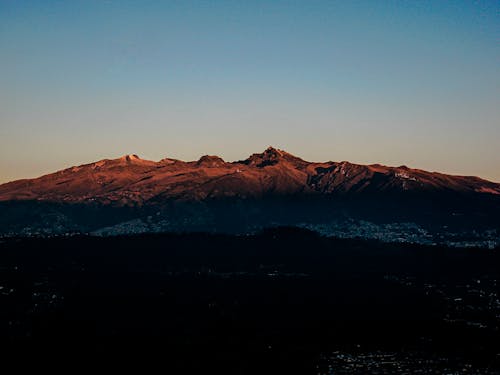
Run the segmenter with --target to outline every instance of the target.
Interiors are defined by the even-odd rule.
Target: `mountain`
[[[475,177],[453,176],[402,167],[388,167],[380,165],[359,165],[346,162],[307,162],[284,151],[270,147],[263,152],[251,155],[248,159],[235,162],[225,162],[221,157],[205,155],[197,161],[188,162],[172,159],[164,159],[157,162],[140,159],[137,155],[126,155],[118,159],[108,159],[66,169],[34,179],[20,180],[0,185],[0,201],[29,199],[63,202],[97,202],[116,205],[140,205],[164,199],[199,200],[224,197],[257,197],[280,194],[331,194],[379,192],[449,192],[491,194],[500,194],[500,185]]]
[[[249,228],[275,224],[316,223],[348,218],[379,220],[390,222],[408,221],[429,224],[437,222],[441,225],[459,221],[496,226],[500,199],[500,185],[477,177],[455,176],[409,168],[405,166],[361,165],[344,162],[309,162],[284,151],[270,147],[261,153],[256,153],[244,160],[228,163],[218,156],[204,155],[199,160],[187,162],[168,158],[156,162],[142,159],[135,155],[126,155],[117,159],[107,159],[66,169],[34,179],[19,180],[0,185],[0,222],[4,232],[16,233],[31,228],[43,228],[58,232],[70,230],[88,231],[119,225],[147,231],[151,228],[157,230],[228,230],[245,231]]]

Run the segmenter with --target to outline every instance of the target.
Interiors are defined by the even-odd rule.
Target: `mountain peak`
[[[247,159],[242,163],[249,165],[254,165],[258,167],[263,167],[271,165],[275,165],[284,160],[290,162],[304,162],[303,160],[283,150],[279,149],[269,146],[264,152],[260,153],[253,154]]]
[[[121,157],[120,160],[130,162],[136,160],[141,160],[139,156],[135,154],[126,154]]]
[[[124,155],[118,159],[117,159],[120,163],[122,165],[131,165],[138,166],[136,165],[145,166],[152,166],[156,164],[156,162],[154,161],[142,159],[137,155],[135,154],[127,154],[125,155]]]
[[[218,156],[214,155],[204,155],[197,161],[197,165],[199,166],[212,167],[219,167],[225,164],[224,160]]]
[[[263,154],[272,155],[276,155],[281,156],[286,152],[282,150],[274,148],[273,146],[269,146],[263,153]]]

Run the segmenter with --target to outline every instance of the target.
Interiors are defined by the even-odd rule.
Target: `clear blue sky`
[[[218,154],[226,160],[238,160],[272,145],[313,161],[333,160],[408,166],[456,174],[477,175],[500,182],[500,1],[185,1],[0,1],[0,182],[44,174],[64,167],[132,153],[153,160],[170,157],[192,160],[204,154]]]

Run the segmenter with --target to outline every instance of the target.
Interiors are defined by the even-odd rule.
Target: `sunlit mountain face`
[[[14,181],[0,186],[0,200],[3,207],[1,218],[5,232],[14,233],[30,231],[35,233],[92,232],[113,234],[174,231],[211,231],[248,232],[276,225],[299,225],[338,235],[338,224],[351,220],[351,229],[368,222],[378,226],[397,223],[414,224],[419,228],[460,228],[488,230],[497,225],[500,205],[500,185],[477,177],[454,176],[405,167],[390,167],[377,164],[359,165],[346,162],[309,162],[281,150],[270,147],[261,153],[256,153],[242,161],[226,162],[219,157],[206,155],[195,161],[188,162],[167,158],[156,162],[142,159],[136,155],[126,155],[117,159],[107,159],[66,169],[34,179]],[[343,230],[343,235],[351,236]]]
[[[126,155],[118,159],[108,159],[66,169],[34,179],[14,181],[0,186],[0,201],[31,199],[53,201],[84,202],[98,201],[105,204],[124,205],[139,205],[163,199],[200,200],[225,197],[256,198],[272,195],[330,195],[349,193],[397,193],[434,192],[500,194],[500,185],[475,177],[453,176],[404,167],[389,167],[377,164],[369,165],[359,165],[346,162],[308,162],[286,152],[270,147],[263,152],[251,155],[248,159],[234,162],[226,162],[218,156],[203,156],[197,161],[187,162],[166,158],[157,162],[142,159],[135,155]]]

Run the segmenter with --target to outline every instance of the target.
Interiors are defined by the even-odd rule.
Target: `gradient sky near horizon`
[[[194,160],[205,154],[217,154],[227,160],[240,160],[271,145],[312,161],[330,160],[401,165],[454,174],[477,175],[500,183],[500,1],[100,1],[0,1],[0,183],[20,178],[31,178],[63,168],[130,153],[155,161],[165,157]]]

